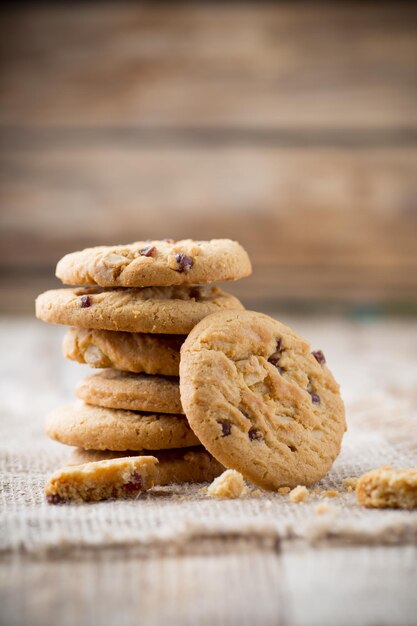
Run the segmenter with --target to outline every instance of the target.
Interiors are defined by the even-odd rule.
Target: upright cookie
[[[150,455],[133,458],[122,458],[110,460],[104,460],[79,466],[68,467],[59,470],[51,476],[45,488],[45,494],[49,504],[58,504],[70,501],[80,502],[98,501],[115,498],[129,499],[135,498],[142,492],[154,486],[155,468],[158,460]]]
[[[96,247],[68,254],[59,261],[56,270],[56,276],[64,283],[70,285],[99,285],[103,287],[136,287],[202,284],[228,280],[236,280],[251,274],[251,263],[246,252],[238,242],[227,239],[207,241],[180,240],[141,241],[126,245]]]
[[[180,348],[186,337],[181,335],[169,335],[142,333],[134,333],[76,328],[70,328],[63,339],[63,352],[65,357],[80,363],[85,363],[95,368],[108,368],[139,373],[143,372],[152,375],[179,376]]]
[[[36,314],[38,318],[52,323],[78,326],[83,328],[144,333],[188,334],[199,321],[208,315],[220,309],[243,309],[242,304],[233,296],[216,287],[176,286],[178,287],[155,287],[128,289],[104,289],[99,287],[50,290],[37,297],[36,304]]]
[[[179,379],[117,371],[110,368],[101,372],[89,376],[78,384],[76,388],[76,395],[87,403],[92,405],[117,409],[125,409],[135,411],[182,414],[183,412],[180,400]]]
[[[206,318],[193,329],[181,348],[180,379],[181,401],[190,425],[205,447],[225,466],[239,471],[247,479],[265,488],[274,490],[284,486],[293,487],[299,484],[311,484],[324,476],[338,455],[345,427],[344,407],[339,392],[339,388],[326,364],[322,351],[312,352],[308,343],[283,324],[261,313],[236,311],[216,313]]]
[[[176,415],[144,413],[98,407],[80,403],[76,403],[56,409],[47,416],[45,426],[46,431],[50,438],[65,444],[95,450],[112,450],[117,451],[179,448],[194,446],[200,443],[189,426],[184,416]]]
[[[155,467],[154,481],[156,485],[162,485],[206,482],[211,481],[224,471],[224,467],[207,451],[202,446],[192,448],[150,451],[142,454],[150,455],[158,459],[158,463]],[[129,455],[140,455],[142,453],[133,451],[120,452],[85,450],[78,448],[72,453],[67,465],[80,465],[86,463],[123,457]]]

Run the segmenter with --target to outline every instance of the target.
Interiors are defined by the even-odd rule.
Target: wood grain
[[[0,218],[0,256],[3,267],[3,284],[26,279],[29,283],[41,274],[52,277],[56,260],[68,251],[90,245],[156,237],[229,237],[238,239],[249,249],[256,270],[252,278],[235,284],[235,292],[251,302],[331,298],[375,301],[407,299],[414,295],[417,285],[417,249],[415,245],[417,190],[417,149],[333,149],[211,148],[128,148],[124,142],[109,146],[28,148],[24,151],[0,150],[0,202],[5,207]]]
[[[283,546],[280,552],[258,550],[240,546],[239,551],[228,551],[223,542],[221,554],[213,552],[203,555],[156,557],[145,560],[134,556],[134,550],[88,551],[82,557],[33,559],[19,555],[5,558],[0,565],[0,597],[3,623],[12,626],[29,623],[33,626],[49,626],[55,624],[58,616],[61,626],[94,626],[117,623],[127,626],[142,624],[182,626],[221,624],[225,626],[309,626],[314,623],[323,626],[369,626],[414,625],[417,606],[415,587],[417,552],[416,547],[327,547]]]
[[[122,3],[80,5],[75,12],[70,5],[9,10],[3,15],[0,41],[2,58],[0,110],[0,121],[5,124],[21,124],[106,126],[110,125],[217,126],[361,128],[407,127],[416,125],[417,55],[417,10],[410,4],[357,4],[301,3],[272,4],[221,4],[146,6]]]
[[[231,287],[253,307],[260,302],[343,302],[355,305],[378,303],[415,308],[417,289],[417,106],[417,11],[411,3],[375,4],[299,4],[166,4],[90,3],[73,8],[64,4],[10,8],[2,12],[0,47],[0,292],[5,295],[0,310],[30,310],[38,286],[52,284],[55,262],[68,251],[92,245],[152,237],[238,238],[248,249],[254,261],[254,276]]]

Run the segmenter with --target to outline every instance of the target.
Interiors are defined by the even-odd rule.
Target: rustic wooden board
[[[174,148],[130,146],[123,141],[101,146],[71,147],[64,140],[61,146],[28,143],[24,150],[0,150],[0,202],[3,208],[0,220],[0,256],[3,266],[2,287],[52,279],[56,262],[65,252],[89,245],[155,237],[229,237],[239,239],[248,249],[254,262],[255,276],[235,285],[236,293],[254,301],[258,298],[275,302],[287,299],[396,300],[413,298],[417,285],[417,250],[415,243],[417,188],[417,149],[295,149],[248,147]]]
[[[0,109],[0,121],[5,124],[78,125],[145,125],[220,126],[360,128],[408,127],[416,125],[417,55],[417,10],[410,4],[347,3],[339,4],[295,3],[225,4],[146,6],[124,3],[101,4],[99,11],[94,4],[73,6],[13,8],[3,13],[0,49],[2,59]]]
[[[19,555],[5,557],[0,565],[0,599],[2,610],[2,623],[12,626],[48,626],[56,624],[58,618],[61,626],[99,626],[116,623],[125,626],[133,626],[138,624],[184,626],[198,624],[209,626],[220,624],[226,626],[335,626],[393,626],[414,626],[417,607],[415,589],[417,554],[416,546],[396,547],[328,547],[284,546],[276,551],[264,551],[242,546],[231,551],[223,544],[221,552],[187,556],[172,556],[143,559],[134,556],[134,550],[88,551],[81,557],[54,557],[33,559]]]
[[[416,299],[417,255],[415,240],[417,216],[417,66],[417,11],[410,2],[384,6],[370,3],[319,4],[297,3],[139,5],[124,3],[86,4],[74,8],[66,5],[8,8],[2,14],[0,44],[0,290],[5,296],[0,310],[31,310],[33,297],[40,286],[53,284],[53,269],[58,258],[70,250],[101,243],[124,242],[143,237],[231,237],[241,240],[254,258],[255,276],[232,287],[254,307],[260,301],[272,303],[335,300],[357,304],[379,302],[414,304]]]

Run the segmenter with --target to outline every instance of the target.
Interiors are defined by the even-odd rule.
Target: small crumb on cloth
[[[207,494],[212,497],[219,498],[227,498],[232,499],[241,497],[245,490],[245,483],[242,475],[238,472],[234,470],[226,470],[209,485],[207,489]]]
[[[288,487],[281,487],[278,489],[278,493],[281,495],[287,495],[292,490]]]
[[[334,514],[340,511],[340,508],[330,504],[326,503],[321,503],[317,505],[316,506],[314,510],[317,515],[323,515],[329,513],[334,513]]]
[[[343,480],[343,486],[345,490],[349,493],[355,490],[358,481],[358,477],[347,477],[347,478]]]
[[[305,486],[299,485],[298,486],[291,490],[289,494],[289,498],[291,502],[297,503],[301,503],[306,501],[309,496],[309,492],[308,490]]]
[[[321,492],[320,493],[320,498],[331,497],[329,498],[334,498],[339,496],[340,495],[339,491],[335,490],[325,490]]]

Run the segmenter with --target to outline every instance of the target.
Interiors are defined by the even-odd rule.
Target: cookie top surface
[[[228,312],[224,311],[208,316],[193,329],[181,348],[180,379],[181,401],[190,425],[205,447],[225,466],[239,471],[247,479],[267,489],[313,483],[324,476],[338,454],[345,427],[344,407],[339,392],[339,388],[325,362],[324,356],[320,351],[312,353],[309,344],[281,323],[263,314],[245,311]]]
[[[165,449],[187,447],[200,444],[184,416],[168,414],[144,413],[106,408],[76,402],[69,405],[57,408],[47,416],[45,424],[46,431],[50,438],[65,444],[93,450],[132,450]]]
[[[76,388],[76,395],[87,403],[92,405],[125,410],[181,414],[183,412],[180,400],[179,379],[143,374],[137,374],[107,369],[89,376],[79,383]]]
[[[195,241],[188,239],[179,241],[167,240],[139,241],[131,244],[123,245],[94,247],[68,254],[59,261],[56,270],[56,276],[66,285],[99,285],[105,287],[137,287],[200,284],[229,280],[236,280],[251,274],[251,263],[246,252],[238,242],[227,239],[218,239],[207,241]]]
[[[51,323],[71,325],[92,329],[148,333],[187,334],[204,317],[220,309],[242,309],[243,305],[233,296],[224,292],[220,288],[211,286],[176,286],[172,287],[125,288],[107,289],[99,287],[49,290],[36,298],[36,314],[38,318]]]
[[[185,339],[184,335],[177,335],[123,332],[77,328],[70,328],[63,339],[63,352],[65,357],[78,362],[87,364],[94,368],[111,368],[138,373],[142,372],[153,375],[179,376],[180,347]]]

